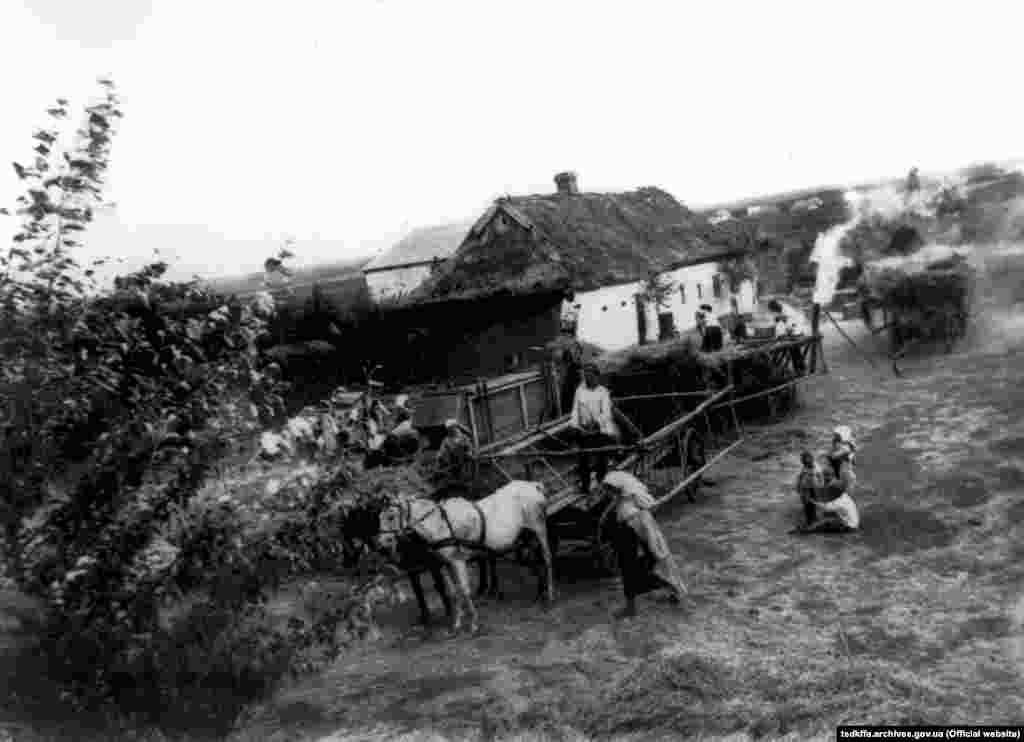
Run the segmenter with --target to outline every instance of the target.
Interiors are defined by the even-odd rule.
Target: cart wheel
[[[684,479],[703,467],[706,462],[705,446],[702,437],[692,428],[687,430],[683,440],[683,451],[685,452],[683,470]],[[701,478],[697,477],[686,489],[687,498],[691,501],[695,501],[700,485]]]

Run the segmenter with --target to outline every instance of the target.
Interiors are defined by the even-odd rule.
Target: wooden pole
[[[473,396],[467,393],[461,393],[459,399],[464,400],[467,405],[469,421],[474,443],[474,449],[479,450],[481,444],[479,436],[479,430],[473,404]]]
[[[548,361],[547,366],[548,372],[547,376],[548,390],[548,396],[553,407],[552,419],[557,419],[562,413],[561,384],[560,376],[557,365],[554,361]]]
[[[815,342],[811,345],[810,354],[810,373],[813,374],[817,372],[818,348],[818,340],[820,336],[820,323],[821,305],[816,302],[812,305],[811,324],[812,337]]]
[[[525,382],[518,387],[520,405],[520,409],[522,417],[522,427],[524,433],[529,429],[529,420],[525,388]]]
[[[840,333],[849,343],[853,347],[867,360],[873,368],[877,368],[877,366],[872,358],[852,340],[828,311],[824,311],[824,313]]]

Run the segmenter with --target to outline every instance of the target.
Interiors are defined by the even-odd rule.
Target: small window
[[[627,305],[627,301],[623,300],[620,305],[623,307],[626,307]]]
[[[681,281],[679,285],[680,299],[684,305],[687,301],[686,296],[685,285]]]
[[[703,298],[702,291],[702,286],[699,282],[696,285],[697,298],[699,299]]]
[[[722,286],[721,275],[715,274],[712,279],[713,296],[716,298],[722,298]]]
[[[602,311],[606,311],[608,310],[608,306],[606,305],[604,306],[602,306]]]

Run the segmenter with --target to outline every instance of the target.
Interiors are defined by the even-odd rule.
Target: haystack
[[[909,261],[898,264],[887,264],[882,267],[868,268],[861,280],[860,291],[869,304],[887,309],[891,314],[897,342],[909,336],[949,340],[951,335],[960,334],[971,310],[972,290],[977,273],[962,256],[955,255],[946,259],[922,265]]]
[[[742,346],[730,346],[716,353],[702,353],[691,337],[680,340],[632,347],[599,357],[595,362],[615,396],[701,391],[713,391],[728,386],[730,365],[737,398],[777,387],[794,378],[792,371],[773,365],[769,353],[752,353]]]

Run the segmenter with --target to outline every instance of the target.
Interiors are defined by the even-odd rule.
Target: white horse
[[[484,551],[495,553],[510,551],[520,546],[523,535],[531,534],[537,539],[543,563],[542,594],[549,607],[554,601],[552,557],[547,534],[546,515],[546,496],[542,484],[528,481],[514,481],[503,486],[491,495],[476,502],[461,498],[450,498],[439,503],[425,499],[413,499],[387,508],[381,512],[379,542],[383,548],[394,551],[399,536],[416,534],[441,557],[454,605],[452,630],[458,632],[462,625],[464,603],[470,615],[470,632],[475,633],[478,628],[478,615],[471,596],[468,560]]]

